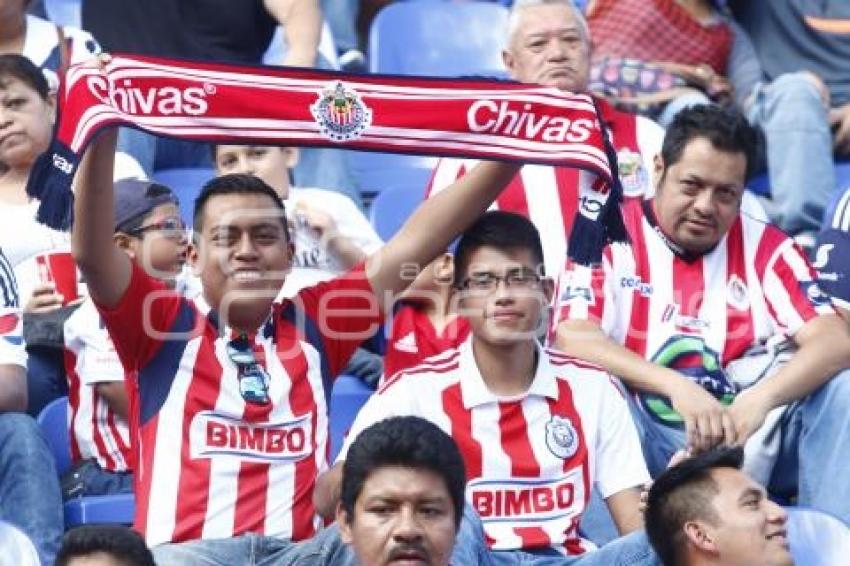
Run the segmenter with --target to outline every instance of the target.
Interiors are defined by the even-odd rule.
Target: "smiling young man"
[[[545,563],[558,559],[564,563],[615,564],[628,558],[636,564],[653,562],[649,548],[638,533],[591,552],[593,545],[579,535],[578,527],[594,486],[599,489],[622,535],[642,527],[637,486],[648,478],[636,433],[625,400],[604,371],[556,352],[541,349],[536,340],[554,287],[545,275],[539,234],[529,220],[517,214],[495,211],[486,213],[463,234],[455,254],[455,284],[459,298],[457,312],[468,320],[472,336],[461,345],[396,374],[370,399],[358,415],[335,467],[322,480],[316,494],[327,498],[317,502],[324,515],[332,513],[339,490],[339,477],[350,445],[367,426],[391,416],[412,415],[428,419],[453,437],[463,455],[467,476],[466,500],[471,509],[461,528],[453,563],[471,564],[483,559],[494,564]]]
[[[783,508],[769,499],[763,487],[741,470],[744,455],[741,448],[720,448],[689,458],[670,468],[657,478],[649,492],[645,517],[647,534],[664,566],[739,566],[757,564],[764,566],[790,566],[793,562],[787,538],[787,514]]]
[[[136,477],[137,503],[135,525],[155,552],[159,564],[242,564],[251,556],[284,560],[298,551],[293,542],[311,537],[319,526],[312,501],[315,477],[327,467],[328,417],[327,399],[333,380],[361,340],[380,325],[382,304],[406,286],[400,267],[409,262],[424,265],[444,250],[452,238],[490,204],[518,166],[488,162],[462,179],[441,198],[422,205],[392,240],[361,264],[337,279],[301,290],[291,301],[274,302],[292,264],[293,251],[282,202],[272,188],[252,175],[228,175],[211,180],[196,198],[191,266],[201,280],[202,295],[194,300],[183,298],[144,273],[112,242],[112,224],[100,209],[112,207],[111,173],[116,132],[108,132],[99,137],[88,150],[78,172],[73,245],[74,254],[131,380],[138,384],[131,400],[131,420],[140,451]]]
[[[654,198],[627,204],[623,211],[632,244],[608,246],[600,268],[569,268],[561,284],[556,345],[570,354],[600,365],[620,378],[635,397],[634,413],[639,422],[645,457],[653,475],[661,472],[675,451],[688,445],[695,453],[720,445],[747,445],[747,469],[765,484],[772,478],[798,486],[800,502],[850,519],[850,483],[843,481],[843,463],[850,455],[850,371],[850,332],[816,283],[814,270],[792,240],[774,226],[755,220],[740,210],[745,181],[754,161],[755,133],[739,113],[712,106],[696,106],[681,112],[668,129],[661,154],[656,159],[656,192]],[[750,371],[724,371],[775,337],[793,342],[796,349],[785,364],[766,377]]]

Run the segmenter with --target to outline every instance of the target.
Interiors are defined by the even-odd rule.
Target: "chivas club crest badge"
[[[546,425],[546,444],[550,451],[557,457],[564,459],[568,459],[575,455],[579,447],[579,437],[570,419],[554,415]]]
[[[311,105],[310,110],[320,127],[320,132],[329,139],[336,142],[342,142],[357,139],[372,121],[372,111],[363,102],[359,95],[352,89],[348,88],[339,80],[321,91],[315,103]]]

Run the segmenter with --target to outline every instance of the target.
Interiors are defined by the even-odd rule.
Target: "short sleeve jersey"
[[[470,330],[468,321],[460,316],[455,318],[439,333],[425,312],[411,304],[402,303],[393,316],[391,335],[388,339],[384,361],[384,378],[390,378],[399,371],[416,366],[426,359],[448,349],[456,347],[468,337]]]
[[[552,548],[570,555],[580,554],[595,547],[578,534],[579,521],[587,506],[594,484],[605,498],[649,480],[639,442],[624,397],[604,371],[557,352],[540,350],[536,373],[528,391],[519,397],[501,398],[489,392],[474,360],[470,338],[457,349],[449,350],[395,376],[377,394],[373,395],[358,415],[338,459],[343,460],[356,436],[370,425],[391,416],[414,415],[429,420],[451,435],[461,450],[467,473],[466,499],[481,518],[488,543],[493,550]]]
[[[751,347],[775,335],[793,336],[806,322],[820,315],[834,313],[829,299],[818,287],[814,271],[799,248],[779,229],[741,213],[718,245],[707,254],[691,257],[677,253],[656,222],[651,200],[626,203],[624,214],[632,245],[614,244],[605,249],[602,266],[592,269],[580,266],[568,266],[559,283],[557,321],[568,319],[595,320],[609,337],[648,360],[700,378],[703,386],[720,398],[734,394],[735,388],[718,370],[740,357]]]
[[[132,435],[139,444],[139,460],[135,475],[136,509],[135,528],[144,534],[148,544],[231,537],[250,532],[299,541],[311,537],[319,525],[311,499],[317,474],[327,467],[328,439],[328,399],[332,382],[361,341],[380,326],[379,306],[361,265],[337,279],[305,289],[290,301],[274,304],[265,323],[248,337],[255,358],[269,376],[269,404],[247,403],[240,394],[239,371],[228,353],[228,343],[238,335],[199,299],[190,300],[168,290],[134,264],[129,289],[114,308],[100,310],[128,376]]]

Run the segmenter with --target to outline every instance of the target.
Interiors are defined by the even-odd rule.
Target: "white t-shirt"
[[[351,199],[346,196],[334,191],[312,188],[293,188],[285,204],[288,216],[293,219],[297,203],[302,201],[327,213],[334,219],[341,237],[349,239],[368,256],[378,250],[384,244],[368,220],[360,211]],[[332,278],[345,270],[338,260],[330,254],[320,240],[310,228],[299,225],[296,219],[294,223],[295,228],[292,235],[295,246],[295,254],[292,270],[288,276],[279,297],[292,297],[301,289]]]

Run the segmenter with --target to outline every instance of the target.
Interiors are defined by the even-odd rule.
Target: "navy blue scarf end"
[[[54,140],[46,151],[38,157],[34,164],[27,183],[26,192],[30,197],[40,200],[40,204],[37,214],[38,221],[54,229],[65,231],[70,230],[73,220],[73,207],[74,197],[71,188],[74,173],[78,163],[78,157],[68,148],[63,144]]]

